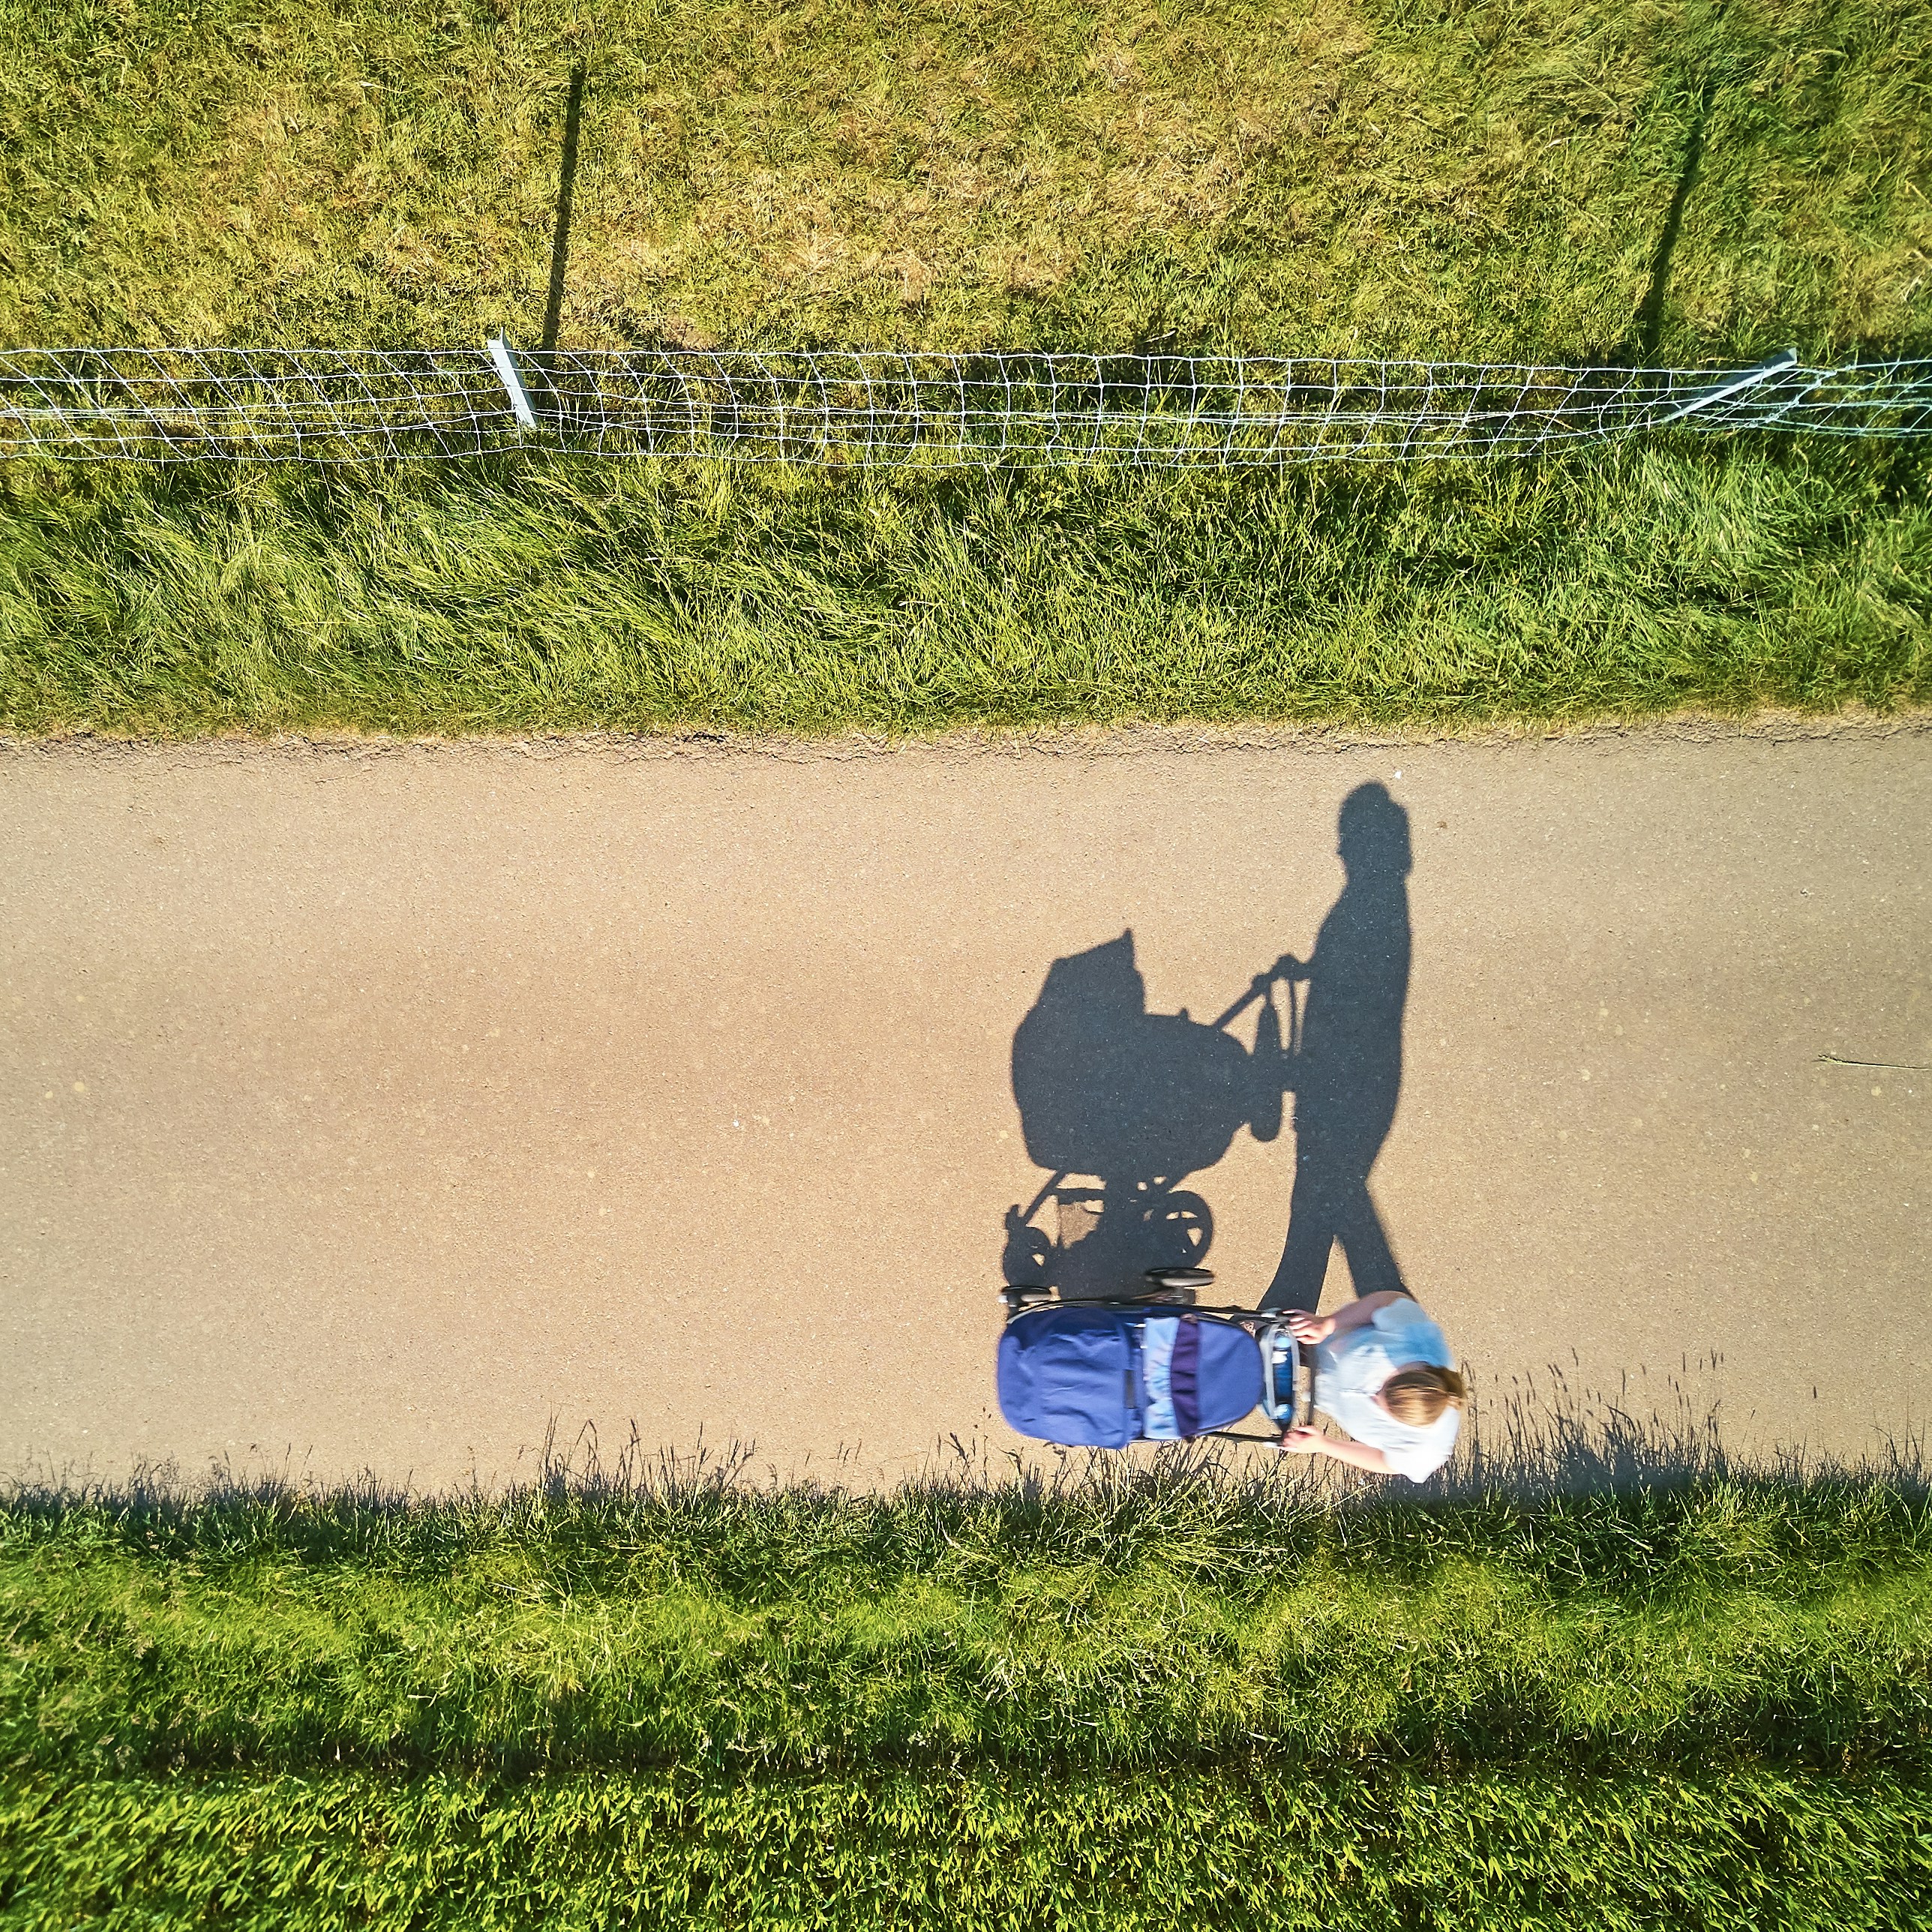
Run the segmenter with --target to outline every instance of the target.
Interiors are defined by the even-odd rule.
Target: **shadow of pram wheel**
[[[1142,1244],[1150,1256],[1143,1273],[1150,1276],[1158,1271],[1195,1269],[1213,1244],[1214,1228],[1212,1210],[1204,1197],[1187,1190],[1151,1194],[1140,1218]]]
[[[1187,1190],[1169,1189],[1161,1180],[1098,1186],[1058,1174],[1026,1209],[1016,1206],[1006,1211],[1002,1272],[1008,1283],[1051,1282],[1066,1300],[1084,1300],[1136,1294],[1140,1281],[1156,1270],[1196,1269],[1211,1246],[1214,1229],[1212,1209],[1203,1196]],[[1050,1201],[1054,1207],[1057,1239],[1029,1218]]]

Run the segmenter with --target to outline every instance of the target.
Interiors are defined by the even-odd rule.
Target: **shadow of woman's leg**
[[[1405,1284],[1380,1216],[1368,1189],[1365,1170],[1359,1179],[1353,1179],[1336,1205],[1335,1230],[1346,1259],[1355,1295],[1361,1297],[1390,1290],[1406,1293]]]
[[[1318,1304],[1331,1250],[1338,1233],[1336,1178],[1318,1150],[1304,1136],[1299,1148],[1286,1243],[1275,1275],[1258,1306],[1264,1310],[1316,1310]]]
[[[1284,1255],[1262,1306],[1316,1308],[1334,1245],[1341,1243],[1358,1295],[1402,1287],[1400,1271],[1366,1182],[1396,1115],[1402,1077],[1402,1034],[1412,950],[1406,883],[1412,862],[1407,814],[1381,785],[1370,782],[1351,791],[1338,813],[1337,848],[1347,880],[1323,922],[1306,970],[1309,987],[1300,1045],[1292,1066],[1298,1158]]]
[[[1304,1130],[1290,1206],[1288,1228],[1280,1262],[1260,1306],[1263,1310],[1318,1308],[1333,1247],[1339,1241],[1348,1265],[1354,1293],[1361,1297],[1388,1290],[1406,1291],[1399,1264],[1367,1185],[1367,1174],[1377,1148],[1337,1149]]]

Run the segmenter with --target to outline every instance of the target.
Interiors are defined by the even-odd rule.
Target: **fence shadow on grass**
[[[541,350],[546,357],[556,350],[567,275],[568,242],[578,158],[583,101],[587,74],[586,62],[580,59],[574,64],[569,78],[559,171],[559,186]]]

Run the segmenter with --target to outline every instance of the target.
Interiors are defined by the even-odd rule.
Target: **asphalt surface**
[[[158,1464],[438,1486],[531,1474],[545,1442],[716,1454],[750,1444],[755,1468],[889,1480],[960,1444],[993,1459],[1017,1447],[992,1401],[1002,1262],[1090,1286],[1202,1237],[1227,1299],[1349,1294],[1345,1250],[1365,1275],[1393,1268],[1446,1327],[1482,1396],[1481,1432],[1715,1430],[1737,1454],[1883,1455],[1922,1428],[1932,1327],[1927,1282],[1932,734],[1914,727],[1354,747],[1139,737],[1040,744],[777,751],[616,746],[0,748],[0,1468],[74,1481]],[[1255,1043],[1259,1007],[1210,1028],[1284,953],[1306,960],[1328,921],[1315,981],[1298,987],[1308,1072],[1267,1140],[1295,1067]],[[1362,784],[1382,785],[1407,824],[1370,796],[1370,840],[1344,874],[1337,812]],[[1284,1271],[1300,1110],[1310,1181]],[[1031,1226],[1008,1226],[1061,1162],[1081,1163]]]

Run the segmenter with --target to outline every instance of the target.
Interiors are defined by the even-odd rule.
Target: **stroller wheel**
[[[1174,1267],[1150,1269],[1145,1271],[1145,1278],[1160,1288],[1172,1289],[1198,1289],[1211,1285],[1215,1278],[1212,1271],[1204,1268]]]
[[[1049,1286],[1036,1283],[1009,1285],[1000,1291],[1000,1297],[1011,1314],[1016,1314],[1027,1309],[1038,1306],[1052,1298],[1052,1291]]]

